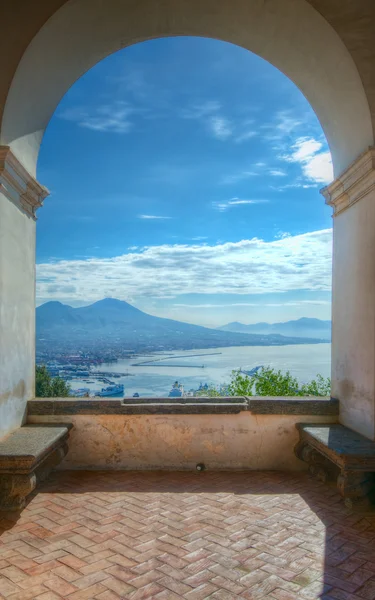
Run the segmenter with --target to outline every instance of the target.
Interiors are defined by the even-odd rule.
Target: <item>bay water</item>
[[[305,345],[231,347],[154,353],[121,360],[115,363],[103,364],[92,370],[105,371],[122,375],[118,378],[113,378],[112,382],[124,384],[124,396],[133,396],[134,392],[142,396],[167,396],[173,384],[177,379],[184,387],[185,391],[196,390],[200,384],[219,385],[229,382],[232,370],[249,370],[259,365],[269,366],[284,371],[288,370],[302,383],[314,378],[318,373],[325,377],[330,377],[331,359],[331,343]],[[88,383],[83,380],[75,380],[71,382],[72,390],[82,387],[89,387],[93,396],[104,384],[93,380]]]

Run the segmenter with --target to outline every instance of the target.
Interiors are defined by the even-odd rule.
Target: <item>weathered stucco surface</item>
[[[294,456],[293,448],[299,439],[295,424],[302,421],[319,423],[336,422],[338,417],[289,415],[255,415],[245,411],[235,415],[107,415],[29,416],[28,421],[33,423],[70,422],[74,425],[70,435],[69,452],[61,467],[65,469],[179,469],[194,469],[197,463],[203,462],[208,469],[239,469],[304,470],[307,466]]]
[[[328,203],[334,207],[333,248],[332,316],[332,396],[340,400],[340,422],[373,440],[375,436],[375,230],[375,149],[370,149],[361,155],[344,174],[323,191]]]
[[[374,268],[375,246],[375,190],[365,198],[340,214],[335,218],[334,237],[334,254],[335,268],[333,272],[332,339],[332,395],[340,400],[340,420],[343,424],[356,430],[371,439],[375,439],[375,273]]]
[[[0,192],[0,438],[23,422],[27,402],[34,394],[35,320],[35,221],[21,210]]]

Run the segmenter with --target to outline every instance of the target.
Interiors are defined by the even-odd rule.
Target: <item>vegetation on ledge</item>
[[[315,396],[322,397],[330,395],[331,387],[330,378],[325,378],[319,374],[309,382],[302,384],[298,382],[297,378],[293,377],[289,371],[284,372],[268,367],[263,367],[250,377],[239,370],[232,371],[230,383],[219,387],[211,386],[201,392],[196,392],[197,396],[213,397],[218,396],[298,396]],[[36,397],[71,397],[71,387],[60,377],[51,377],[48,372],[46,366],[36,366]]]
[[[316,375],[316,378],[304,384],[300,384],[297,379],[291,375],[290,371],[283,372],[269,367],[261,367],[254,375],[250,376],[243,373],[239,370],[232,371],[231,379],[229,383],[218,388],[213,385],[199,395],[212,397],[217,396],[317,396],[322,397],[330,395],[331,387],[331,383],[330,378],[324,378],[321,374]]]
[[[60,377],[51,377],[48,372],[46,366],[36,366],[35,393],[35,397],[70,397],[70,386]]]

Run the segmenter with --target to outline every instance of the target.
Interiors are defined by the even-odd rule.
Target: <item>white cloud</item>
[[[308,160],[318,152],[322,147],[322,143],[318,141],[313,138],[304,138],[302,137],[297,139],[293,146],[293,151],[289,158],[289,160],[302,163]]]
[[[330,306],[332,301],[314,300],[297,300],[295,301],[290,301],[275,303],[267,303],[243,302],[221,303],[192,304],[184,303],[174,303],[173,306],[178,307],[184,307],[192,309],[221,308],[240,307],[238,306],[251,307],[281,307],[292,306],[294,307],[307,305]]]
[[[282,177],[286,176],[286,172],[280,169],[273,169],[269,172],[271,176],[277,177],[281,176]]]
[[[221,140],[225,140],[232,135],[232,128],[229,120],[223,117],[218,116],[214,116],[209,118],[208,124],[211,131],[215,137]]]
[[[266,201],[256,200],[243,200],[236,198],[234,198],[227,203],[230,205],[239,205],[256,204],[263,203]]]
[[[332,162],[331,156],[330,152],[324,152],[314,156],[309,160],[306,163],[303,167],[303,171],[307,178],[313,181],[320,183],[328,184],[332,182],[334,178]]]
[[[173,217],[167,216],[150,215],[144,214],[140,214],[142,215],[138,215],[138,218],[143,219],[147,219],[152,220],[159,219],[163,220],[167,219],[171,219]]]
[[[299,137],[294,143],[291,148],[291,152],[281,157],[288,162],[300,163],[304,178],[309,182],[321,183],[328,184],[333,180],[333,170],[331,156],[329,151],[322,151],[323,145],[321,142],[311,137]],[[300,187],[310,187],[309,183],[305,184]]]
[[[291,237],[291,234],[289,232],[285,231],[277,231],[279,232],[275,235],[275,239],[285,239],[283,238]]]
[[[101,132],[110,132],[122,134],[128,133],[132,126],[129,116],[135,112],[135,109],[130,106],[126,103],[121,101],[117,101],[112,104],[102,105],[95,108],[75,108],[66,110],[59,115],[60,118],[75,122],[81,127]]]
[[[275,186],[271,185],[269,187],[274,190],[277,191],[284,191],[288,189],[292,189],[301,188],[303,189],[316,188],[318,187],[318,183],[304,183],[302,179],[301,178],[297,178],[294,182],[287,184]]]
[[[267,200],[263,200],[257,199],[253,200],[247,199],[232,198],[232,199],[226,202],[216,202],[216,201],[212,203],[213,207],[221,212],[225,212],[229,208],[233,206],[244,205],[250,205],[266,203],[269,201]]]
[[[214,209],[218,210],[220,212],[224,212],[226,211],[228,207],[228,203],[222,202],[218,202],[214,201],[212,204]]]
[[[64,260],[37,265],[38,281],[38,298],[83,301],[89,302],[108,296],[121,298],[164,297],[175,297],[180,294],[195,293],[223,294],[227,293],[240,295],[284,292],[297,289],[312,290],[331,290],[331,259],[332,231],[328,229],[303,234],[269,242],[256,238],[213,245],[184,245],[180,244],[145,247],[136,252],[110,258],[92,258],[77,260]]]
[[[191,309],[192,309],[199,308],[197,309],[206,308],[225,308],[237,306],[259,306],[259,304],[257,303],[249,303],[245,302],[247,303],[216,303],[198,304],[178,303],[174,303],[173,306],[178,307],[187,307]]]

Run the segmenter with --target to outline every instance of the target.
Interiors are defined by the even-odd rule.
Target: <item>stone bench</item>
[[[340,493],[344,499],[347,507],[351,507],[360,500],[366,500],[367,504],[372,504],[375,498],[375,443],[369,440],[360,434],[338,424],[314,424],[300,423],[296,425],[300,438],[295,448],[295,453],[297,457],[309,464],[309,471],[323,481],[335,479]]]
[[[0,441],[0,510],[20,510],[25,506],[26,498],[34,489],[37,483],[45,479],[49,474],[61,461],[67,453],[68,449],[67,442],[69,437],[70,423],[61,425],[26,425],[16,430]]]

